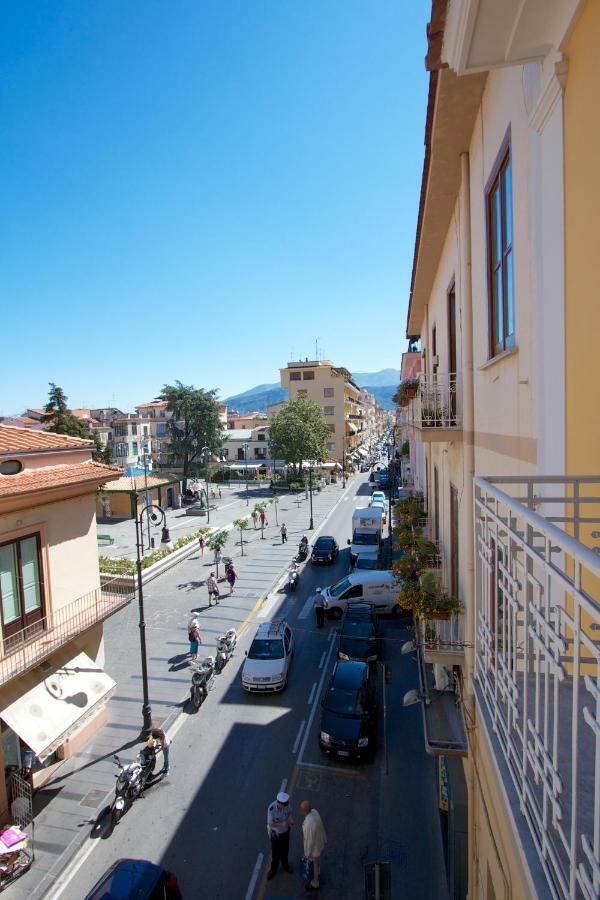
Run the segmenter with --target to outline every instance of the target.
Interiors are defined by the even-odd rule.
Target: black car
[[[322,709],[319,743],[322,751],[342,757],[365,758],[373,754],[377,723],[377,704],[375,679],[372,668],[366,662],[350,661],[337,661],[325,695],[321,703]]]
[[[376,616],[353,609],[350,604],[346,612],[342,626],[339,632],[338,649],[338,658],[342,660],[356,660],[371,663],[376,662],[380,654],[380,643]],[[366,606],[366,604],[356,604],[356,606]]]
[[[352,571],[357,570],[377,570],[381,567],[378,558],[358,555],[352,566]]]
[[[85,900],[122,900],[122,898],[135,898],[135,900],[182,900],[182,896],[175,876],[160,866],[144,860],[128,859],[124,858],[118,860],[110,867],[86,896]]]
[[[333,564],[337,558],[339,551],[339,547],[336,540],[331,536],[320,536],[313,545],[311,556],[311,563],[316,564]]]

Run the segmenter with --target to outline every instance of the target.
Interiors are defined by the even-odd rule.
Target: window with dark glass
[[[315,376],[313,371],[309,370],[303,372],[303,380],[314,380]]]
[[[487,234],[489,269],[489,312],[490,358],[514,346],[515,342],[515,318],[514,301],[512,199],[512,172],[510,151],[507,151],[503,158],[493,179],[487,194]]]
[[[44,605],[40,553],[39,535],[35,534],[0,545],[0,600],[3,636],[6,638],[39,621],[43,615]]]

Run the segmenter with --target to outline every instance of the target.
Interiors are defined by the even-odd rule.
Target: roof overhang
[[[583,0],[505,0],[455,0],[447,6],[441,57],[458,75],[473,74],[504,66],[525,64],[541,60],[553,49],[560,50],[563,45],[576,16],[584,5]]]
[[[448,67],[431,72],[430,91],[426,129],[426,148],[421,191],[421,197],[413,263],[411,291],[407,321],[407,336],[420,335],[425,307],[428,303],[460,187],[460,154],[469,150],[470,141],[487,76],[485,73],[458,77]]]

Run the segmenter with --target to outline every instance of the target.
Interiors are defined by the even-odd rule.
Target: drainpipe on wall
[[[475,469],[474,450],[474,386],[473,353],[472,286],[470,193],[470,175],[469,154],[464,152],[460,154],[461,180],[459,205],[460,215],[461,315],[462,343],[462,365],[461,369],[463,413],[463,508],[466,512],[467,539],[464,543],[465,633],[466,690],[464,694],[464,700],[469,728],[469,755],[466,767],[466,776],[468,788],[468,838],[469,850],[468,897],[476,897],[477,874],[478,868],[476,834],[477,829],[475,791],[474,734],[472,728],[475,712],[473,684],[475,628],[475,582],[474,563],[475,541],[473,525],[473,481]]]

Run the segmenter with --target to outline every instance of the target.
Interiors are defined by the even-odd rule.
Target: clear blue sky
[[[155,397],[163,385],[177,379],[204,388],[219,388],[221,398],[279,378],[278,370],[292,358],[314,357],[315,337],[324,357],[357,372],[401,365],[420,184],[427,86],[425,29],[431,6],[429,0],[182,0],[178,2],[4,0],[0,13],[0,211],[4,228],[0,249],[2,328],[0,415],[45,403],[49,380],[62,385],[72,406],[116,405],[126,410]]]

